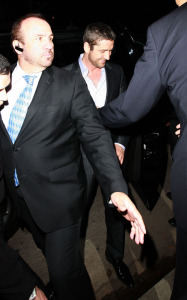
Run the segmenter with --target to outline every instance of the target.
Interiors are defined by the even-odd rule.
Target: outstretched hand
[[[112,203],[116,206],[117,210],[129,221],[131,222],[131,228],[130,237],[131,239],[135,239],[136,244],[143,244],[144,242],[144,234],[146,234],[146,230],[143,219],[141,215],[134,204],[127,195],[121,192],[116,192],[111,195],[111,199]]]

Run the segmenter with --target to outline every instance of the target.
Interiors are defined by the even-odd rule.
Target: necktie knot
[[[28,75],[24,75],[23,77],[27,83],[27,84],[32,85],[33,85],[34,81],[35,77],[36,78],[35,74],[34,76]]]

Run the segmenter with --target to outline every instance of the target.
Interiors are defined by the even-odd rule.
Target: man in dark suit
[[[112,53],[116,36],[112,29],[105,23],[98,22],[89,24],[84,31],[83,42],[84,53],[80,55],[79,59],[73,63],[65,67],[66,70],[75,71],[79,73],[84,79],[88,87],[88,89],[96,106],[100,107],[105,105],[116,97],[121,93],[126,90],[127,84],[125,76],[122,67],[116,64],[108,62]],[[107,228],[106,253],[107,260],[111,262],[115,270],[118,277],[122,282],[131,287],[134,286],[134,281],[127,266],[123,263],[126,221],[114,208],[110,208],[103,192],[103,200],[105,208],[105,220]],[[81,236],[85,236],[88,220],[89,211],[96,195],[98,184],[93,169],[86,156],[85,152],[81,149],[82,151],[84,167],[86,175],[85,194],[84,193],[85,208],[81,223]],[[125,150],[130,136],[121,135],[119,134],[120,130],[111,130],[111,134],[115,149],[120,165],[123,164]]]
[[[38,14],[23,16],[12,25],[12,45],[18,56],[18,62],[12,73],[12,84],[11,89],[8,93],[8,105],[2,110],[2,120],[0,124],[0,130],[2,137],[2,151],[6,185],[18,215],[25,223],[32,233],[37,244],[43,251],[46,257],[50,277],[56,293],[57,299],[94,299],[94,295],[88,274],[79,253],[79,230],[83,204],[84,174],[80,149],[80,143],[92,163],[97,179],[108,199],[122,212],[127,212],[123,215],[131,222],[131,230],[130,237],[135,239],[135,243],[143,243],[145,228],[142,218],[135,206],[127,196],[127,187],[124,181],[112,144],[110,135],[101,123],[99,114],[87,90],[87,86],[82,78],[76,74],[51,66],[54,55],[53,35],[50,25]],[[103,157],[103,152],[107,154]]]
[[[173,162],[171,173],[171,193],[173,201],[174,213],[176,219],[177,229],[176,258],[176,268],[174,285],[171,299],[187,299],[187,204],[187,181],[186,177],[187,167],[187,156],[186,152],[187,142],[187,100],[186,102],[187,89],[187,4],[185,0],[175,0],[179,7],[150,26],[147,33],[147,42],[142,56],[136,64],[134,75],[126,92],[118,97],[115,101],[110,102],[110,104],[102,108],[100,112],[105,126],[114,127],[127,125],[138,120],[147,114],[160,98],[163,93],[167,91],[181,125],[181,133],[178,141],[172,154]]]
[[[4,229],[4,223],[2,217],[0,213],[0,300],[27,300],[36,299],[36,295],[38,300],[47,300],[42,290],[37,287],[40,286],[45,291],[45,287],[40,279],[30,268],[22,259],[19,255],[17,251],[13,250],[4,239],[3,233]],[[0,107],[7,99],[6,89],[10,84],[10,65],[8,61],[4,56],[0,54]],[[5,192],[1,151],[0,152],[0,204],[5,200]]]

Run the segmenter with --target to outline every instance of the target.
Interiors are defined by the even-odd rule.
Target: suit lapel
[[[113,101],[113,95],[112,97],[113,93],[114,83],[114,78],[112,70],[110,65],[107,63],[105,68],[106,76],[107,91],[105,104],[111,101],[112,99]]]
[[[39,81],[38,86],[35,93],[31,103],[28,109],[26,116],[19,134],[16,141],[17,141],[24,131],[25,129],[28,125],[37,111],[40,106],[45,100],[48,93],[51,85],[54,79],[53,78],[53,72],[51,67],[43,71],[41,77]]]
[[[74,71],[82,73],[81,72],[80,67],[78,61],[78,60],[74,62],[71,66],[71,71]]]

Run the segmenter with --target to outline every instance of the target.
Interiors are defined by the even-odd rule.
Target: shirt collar
[[[82,60],[84,54],[82,54],[84,53],[80,54],[79,59],[80,60],[78,60],[82,75],[84,79],[88,76],[88,70],[84,64]]]
[[[17,64],[14,70],[13,69],[12,79],[12,83],[15,83],[19,81],[24,75],[29,75],[23,71],[19,64],[19,62],[17,62]],[[43,72],[37,72],[39,73],[35,73],[31,74],[34,76],[34,75],[38,77],[40,77],[42,73]]]

